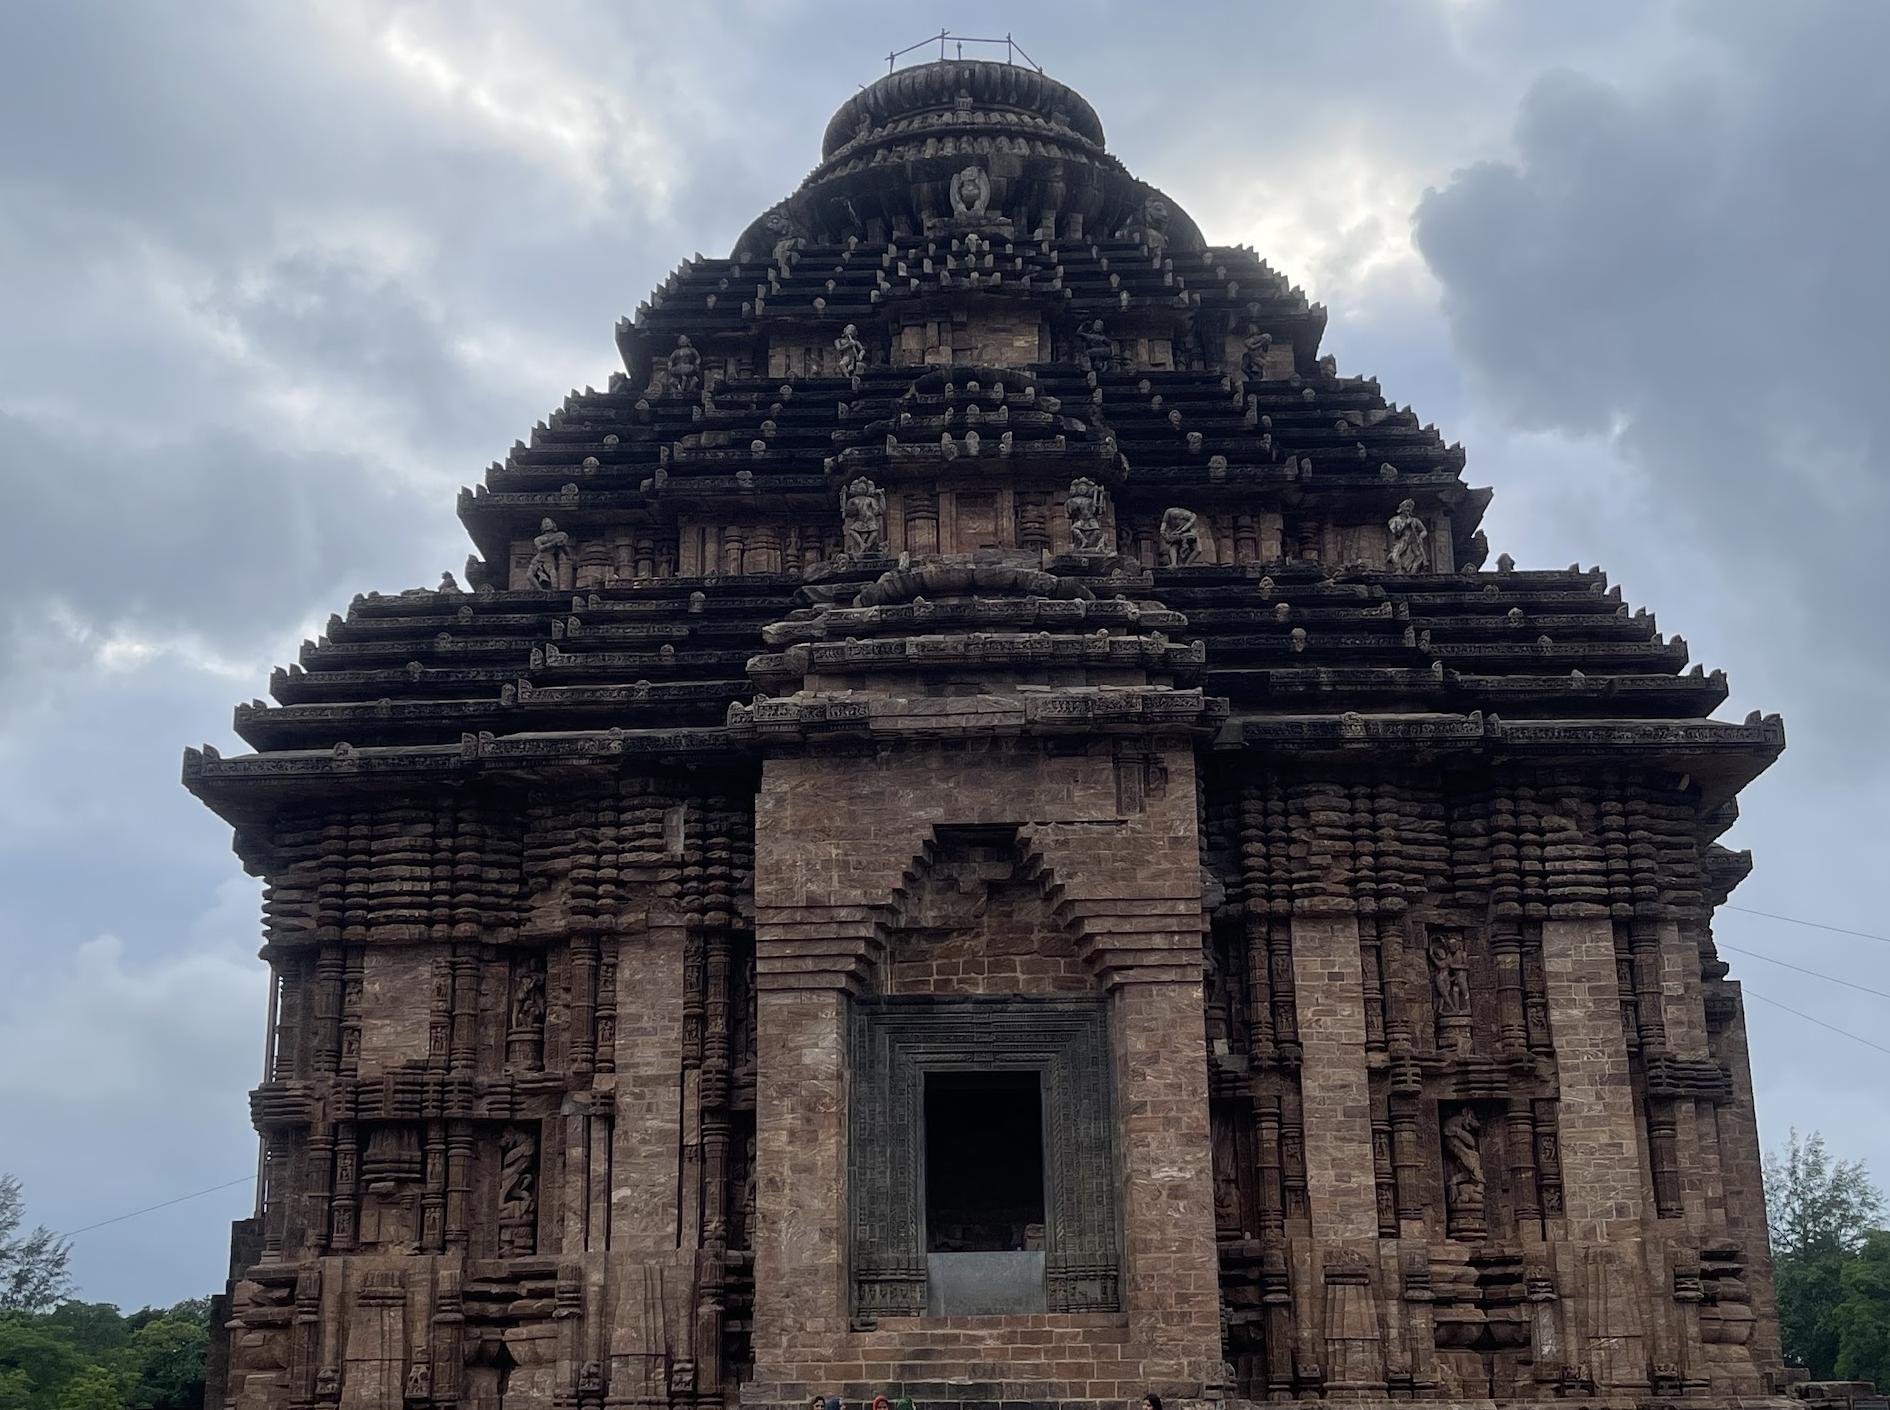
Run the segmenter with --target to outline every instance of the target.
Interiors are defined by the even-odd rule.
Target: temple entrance
[[[1041,1082],[1037,1072],[930,1072],[925,1075],[924,1117],[927,1253],[1014,1252],[1042,1250],[1045,1214]]]
[[[853,1315],[862,1326],[899,1315],[1018,1315],[1040,1312],[1119,1311],[1121,1299],[1110,1054],[1104,1006],[1091,999],[902,996],[854,1000],[849,1051],[849,1200]]]

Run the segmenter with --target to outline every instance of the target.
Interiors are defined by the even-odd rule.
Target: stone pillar
[[[1633,1107],[1627,1051],[1621,1021],[1612,923],[1605,917],[1544,921],[1542,943],[1548,1007],[1560,1081],[1559,1124],[1567,1236],[1576,1243],[1614,1243],[1638,1236],[1643,1212],[1639,1127]]]
[[[612,1156],[611,1250],[633,1257],[673,1254],[677,1247],[681,1122],[680,1089],[683,993],[683,926],[654,923],[622,942],[617,972],[619,1022],[614,1047],[614,1148]]]
[[[1126,1246],[1125,1286],[1132,1336],[1173,1363],[1145,1362],[1144,1375],[1180,1383],[1211,1385],[1220,1379],[1218,1264],[1215,1239],[1201,982],[1195,981],[1123,982],[1112,994],[1110,1013],[1115,1048],[1122,1212]]]
[[[1323,1241],[1375,1240],[1378,1233],[1361,957],[1355,916],[1295,916],[1292,921],[1292,946],[1299,1032],[1303,1054],[1300,1078],[1304,1112],[1304,1143],[1310,1223]]]
[[[764,977],[758,1000],[757,1096],[757,1159],[754,1342],[758,1380],[791,1379],[799,1342],[811,1335],[825,1342],[846,1326],[847,1209],[845,1183],[845,995],[838,989],[773,989]]]

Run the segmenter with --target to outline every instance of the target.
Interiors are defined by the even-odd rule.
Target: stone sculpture
[[[1481,1124],[1470,1107],[1462,1107],[1442,1123],[1442,1136],[1446,1161],[1446,1182],[1455,1233],[1481,1231],[1485,1205],[1485,1178],[1480,1147]]]
[[[1243,347],[1240,366],[1244,377],[1257,380],[1264,378],[1266,357],[1273,340],[1271,334],[1259,330],[1257,326],[1250,323]]]
[[[1103,321],[1098,318],[1078,332],[1084,359],[1091,372],[1100,374],[1109,370],[1114,364],[1116,353],[1114,344],[1105,331]]]
[[[1387,554],[1387,563],[1392,572],[1405,575],[1426,572],[1429,566],[1428,529],[1416,512],[1415,500],[1407,498],[1399,504],[1397,511],[1387,524],[1390,542]]]
[[[537,1203],[536,1139],[521,1127],[508,1127],[499,1140],[500,1163],[498,1176],[500,1249],[502,1256],[516,1256],[534,1252]]]
[[[1468,975],[1468,964],[1463,937],[1453,932],[1432,937],[1427,948],[1436,1010],[1440,1016],[1459,1017],[1469,1015],[1471,1008]]]
[[[694,396],[701,388],[701,357],[687,335],[679,335],[675,347],[668,356],[664,378],[664,389],[667,394],[677,396]]]
[[[1179,507],[1170,507],[1164,511],[1160,525],[1160,535],[1163,546],[1165,566],[1172,567],[1192,566],[1201,562],[1202,554],[1197,515],[1194,511]]]
[[[525,575],[528,587],[541,589],[560,589],[569,587],[571,559],[568,534],[558,528],[553,519],[546,517],[541,520],[540,533],[534,538],[534,552],[528,564]]]
[[[862,477],[854,480],[848,485],[842,497],[845,552],[852,557],[875,557],[885,555],[885,515],[886,497],[883,491],[869,479]]]
[[[857,374],[867,365],[867,350],[858,338],[856,325],[848,323],[839,337],[834,342],[837,369],[842,376],[851,377]]]
[[[1072,483],[1066,502],[1066,508],[1071,527],[1072,551],[1083,555],[1108,552],[1107,533],[1103,521],[1108,502],[1106,490],[1093,480],[1083,476]]]
[[[980,165],[972,164],[961,169],[952,179],[950,196],[954,217],[980,216],[986,213],[992,193],[990,177]]]
[[[805,238],[784,208],[777,207],[764,218],[764,225],[768,232],[775,237],[771,246],[771,265],[785,272],[790,268],[793,259],[805,245]]]

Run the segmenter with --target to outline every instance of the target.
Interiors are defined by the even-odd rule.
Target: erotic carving
[[[1437,1014],[1444,1017],[1460,1017],[1469,1015],[1471,1011],[1467,956],[1463,936],[1455,934],[1439,934],[1430,939],[1427,949]]]

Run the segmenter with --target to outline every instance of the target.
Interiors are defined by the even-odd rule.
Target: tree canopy
[[[1805,1365],[1816,1380],[1841,1376],[1890,1384],[1890,1233],[1879,1228],[1884,1202],[1861,1162],[1831,1159],[1819,1132],[1803,1138],[1793,1129],[1784,1150],[1769,1153],[1765,1162],[1765,1185],[1783,1349],[1788,1361]]]

